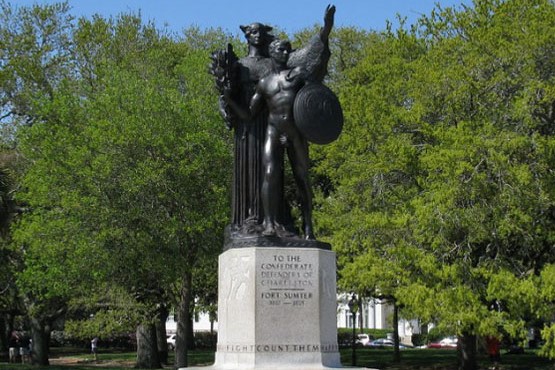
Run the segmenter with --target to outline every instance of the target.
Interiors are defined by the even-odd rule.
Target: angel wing
[[[327,72],[327,66],[331,53],[329,47],[329,35],[333,26],[335,10],[335,6],[328,5],[325,12],[324,19],[324,25],[318,34],[312,37],[308,44],[300,49],[295,50],[289,57],[288,63],[288,67],[292,68],[296,67],[300,67],[307,71],[309,81],[318,82],[322,82]]]
[[[307,80],[315,82],[322,82],[327,72],[327,65],[331,54],[328,45],[322,41],[318,34],[311,39],[307,45],[300,49],[295,50],[289,57],[288,64],[289,68],[299,67],[303,68],[307,74]]]

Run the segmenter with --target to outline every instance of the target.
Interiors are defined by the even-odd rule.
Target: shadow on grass
[[[52,348],[50,359],[50,366],[44,367],[18,363],[12,364],[4,362],[0,362],[0,370],[94,370],[114,370],[134,368],[136,357],[136,352],[131,352],[115,350],[100,350],[98,354],[98,359],[96,362],[92,356],[86,349],[70,348]],[[190,351],[188,356],[189,366],[206,366],[211,365],[214,361],[215,351],[201,350]],[[175,356],[173,352],[169,354],[168,364],[163,365],[167,369],[173,369]]]
[[[393,349],[379,349],[357,348],[357,366],[385,370],[457,370],[457,353],[453,350],[429,349],[409,349],[401,351],[401,362],[397,363],[393,362]],[[52,359],[52,365],[48,367],[41,367],[24,364],[18,364],[0,363],[0,370],[35,370],[39,369],[56,370],[112,370],[133,368],[136,356],[135,352],[106,351],[99,353],[99,362],[92,361],[91,355],[84,350],[74,350],[66,349],[62,351],[54,351]],[[497,370],[555,370],[555,362],[539,357],[532,350],[525,353],[517,355],[502,354],[502,360]],[[189,351],[189,366],[210,366],[214,360],[214,351]],[[342,364],[346,366],[351,366],[351,349],[343,349],[340,351]],[[480,370],[492,369],[492,364],[488,358],[481,356],[479,360]],[[170,353],[169,364],[164,366],[167,369],[173,369],[174,354]]]
[[[457,369],[457,353],[455,350],[433,349],[407,349],[401,351],[401,361],[396,364],[393,360],[393,349],[381,349],[357,348],[357,366],[361,366],[383,370],[453,370]],[[555,369],[555,362],[538,356],[532,351],[520,355],[503,354],[501,361],[498,365],[497,369],[502,370],[551,370]],[[350,349],[341,350],[341,362],[346,366],[351,365],[352,353]],[[493,363],[485,355],[479,358],[479,368],[485,370],[493,367]]]

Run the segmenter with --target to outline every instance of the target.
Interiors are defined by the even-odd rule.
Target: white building
[[[373,298],[367,298],[361,300],[359,309],[356,313],[356,327],[368,329],[389,329],[393,332],[392,328],[393,322],[393,305],[384,300]],[[337,322],[338,328],[353,328],[353,316],[349,308],[348,303],[351,295],[344,293],[338,295]],[[398,324],[398,331],[401,342],[412,346],[412,334],[421,334],[420,327],[420,323],[416,320],[406,320],[400,318]]]
[[[391,327],[391,319],[393,312],[393,307],[389,304],[381,300],[371,298],[373,299],[363,299],[360,303],[361,307],[356,314],[356,326],[361,327],[360,320],[362,320],[362,327],[372,329],[386,329]],[[348,304],[350,297],[348,294],[343,293],[338,296],[337,321],[338,328],[352,328],[353,324],[353,319],[352,314],[349,309]]]
[[[205,313],[201,313],[196,316],[193,322],[193,329],[196,333],[196,331],[204,331],[208,332],[212,329],[217,332],[217,321],[213,321],[213,326],[209,319],[209,315]],[[166,331],[168,334],[172,334],[176,333],[177,327],[177,323],[174,315],[169,315],[166,322]]]

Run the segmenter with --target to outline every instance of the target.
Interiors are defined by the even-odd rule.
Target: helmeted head
[[[269,26],[265,25],[261,23],[256,22],[249,25],[241,25],[240,28],[243,32],[249,44],[255,46],[262,46],[266,45],[274,39],[274,36],[269,33],[273,28]]]

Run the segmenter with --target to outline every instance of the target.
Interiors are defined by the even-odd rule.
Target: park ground
[[[356,352],[356,365],[385,370],[456,370],[456,351],[452,350],[432,349],[410,349],[401,351],[402,358],[400,363],[393,363],[393,351],[389,349],[376,349],[358,348]],[[91,355],[86,353],[82,350],[73,348],[53,348],[51,360],[51,365],[46,369],[53,370],[109,370],[133,368],[135,361],[135,352],[122,352],[105,350],[99,353],[98,361],[94,361]],[[502,354],[501,362],[495,366],[487,357],[480,358],[480,370],[494,369],[499,370],[555,370],[555,362],[539,357],[532,350],[521,354]],[[189,356],[190,366],[208,366],[214,361],[214,351],[190,351]],[[11,364],[0,361],[0,370],[36,370],[41,368],[25,364]],[[341,355],[342,363],[346,366],[351,365],[352,353],[350,349],[341,349]],[[165,368],[173,369],[173,356],[170,356],[169,363]]]

